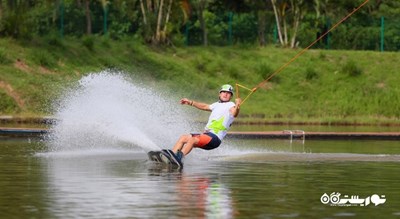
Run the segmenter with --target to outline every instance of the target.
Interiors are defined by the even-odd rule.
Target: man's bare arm
[[[205,103],[199,102],[195,102],[197,101],[190,100],[186,98],[184,98],[180,100],[181,104],[184,104],[193,106],[201,110],[207,111],[211,111],[209,106],[210,105]]]
[[[237,117],[239,113],[240,109],[241,100],[242,99],[238,98],[236,99],[235,100],[235,106],[230,109],[231,114],[235,117]]]

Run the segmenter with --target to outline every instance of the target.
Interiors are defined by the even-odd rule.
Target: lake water
[[[174,144],[180,134],[203,129],[204,125],[192,123],[193,118],[197,118],[192,108],[180,105],[177,98],[135,82],[125,75],[107,71],[86,75],[54,102],[54,117],[58,120],[51,128],[51,135],[45,140],[0,138],[0,218],[208,218],[336,218],[340,217],[367,218],[400,218],[400,143],[396,141],[346,141],[286,140],[226,139],[220,148],[210,151],[195,150],[185,158],[185,166],[181,171],[148,162],[145,151]],[[306,131],[323,131],[319,129],[293,126],[283,127],[274,126],[273,130],[302,129]],[[339,127],[339,131],[351,131],[344,127]],[[253,126],[257,131],[266,130]]]
[[[212,151],[196,150],[185,158],[185,166],[181,171],[147,162],[146,154],[142,150],[124,145],[110,145],[109,147],[77,149],[51,152],[45,143],[34,139],[0,139],[0,218],[7,218],[400,218],[400,143],[395,141],[325,141],[251,140],[227,139],[219,149]],[[321,199],[326,192],[328,199]]]

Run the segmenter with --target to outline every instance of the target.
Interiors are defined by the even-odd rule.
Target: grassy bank
[[[183,96],[207,102],[213,101],[219,86],[225,83],[238,83],[252,88],[296,55],[300,51],[291,49],[244,47],[211,47],[153,48],[144,46],[135,39],[131,38],[118,42],[103,38],[92,37],[81,39],[61,39],[49,37],[45,39],[36,39],[30,42],[19,42],[9,39],[0,39],[0,115],[35,116],[47,116],[52,114],[49,108],[50,102],[60,94],[61,88],[80,79],[84,75],[110,68],[119,69],[179,97]],[[343,51],[309,50],[258,90],[242,106],[240,121],[312,122],[317,123],[349,123],[400,124],[400,78],[398,74],[400,53],[361,51]],[[240,89],[241,96],[245,96],[247,91]]]

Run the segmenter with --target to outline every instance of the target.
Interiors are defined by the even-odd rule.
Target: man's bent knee
[[[181,135],[179,139],[179,141],[184,142],[185,142],[185,143],[189,141],[191,137],[190,135]]]

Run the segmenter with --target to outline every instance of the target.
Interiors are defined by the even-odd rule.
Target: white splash
[[[69,89],[57,103],[55,115],[57,121],[50,131],[49,144],[51,151],[83,150],[105,148],[123,148],[130,147],[142,149],[146,151],[172,147],[180,135],[189,132],[191,128],[188,122],[190,117],[186,115],[177,100],[169,98],[156,90],[133,82],[122,73],[108,70],[97,73],[92,73],[82,78],[74,88]]]

